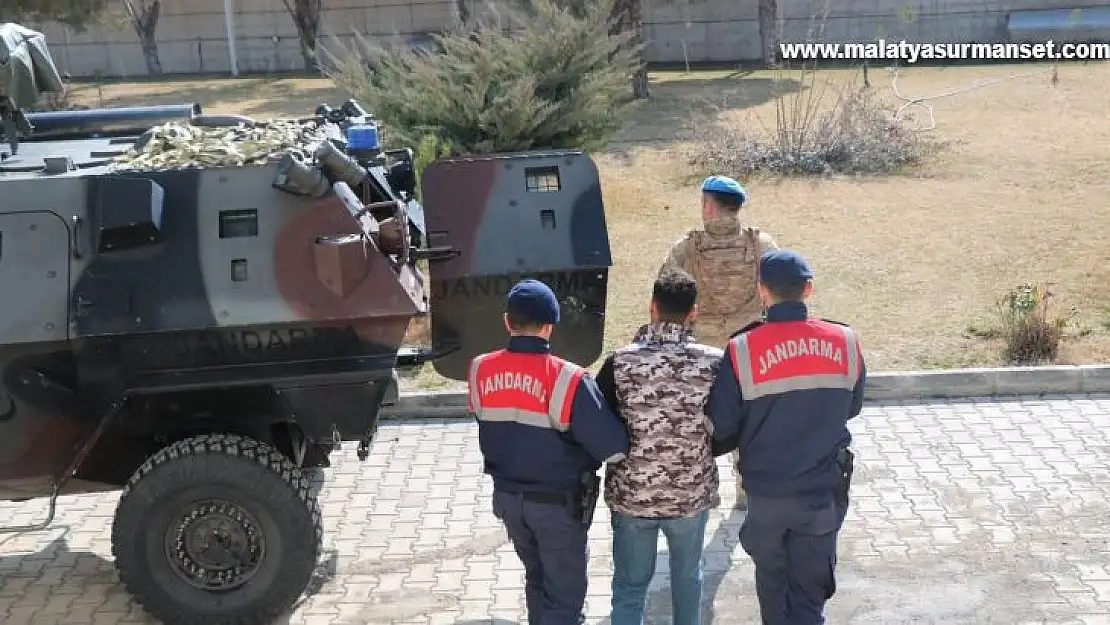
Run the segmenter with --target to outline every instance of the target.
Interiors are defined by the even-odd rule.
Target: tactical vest
[[[742,227],[738,233],[727,235],[714,235],[702,230],[697,230],[692,233],[693,252],[692,257],[693,274],[698,286],[698,308],[700,316],[729,318],[737,328],[761,319],[763,307],[757,291],[759,258],[759,229],[752,227]]]
[[[581,367],[550,354],[531,354],[501,350],[475,357],[470,366],[469,406],[480,422],[512,422],[520,425],[554,430],[561,433],[569,429],[574,393],[585,371]]]
[[[844,487],[844,471],[840,464],[839,451],[852,440],[846,421],[858,413],[856,388],[864,373],[864,364],[858,338],[850,327],[814,318],[764,323],[737,335],[730,341],[728,353],[743,405],[744,423],[739,432],[740,466],[745,491],[752,496],[781,497],[820,492],[836,493]]]
[[[733,369],[744,400],[748,401],[792,391],[821,389],[836,390],[851,394],[862,373],[862,356],[857,336],[851,328],[822,320],[809,319],[804,321],[795,321],[768,323],[733,337],[730,342]]]

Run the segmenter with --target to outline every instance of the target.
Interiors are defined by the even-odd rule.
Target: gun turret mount
[[[41,33],[13,23],[0,24],[0,129],[13,154],[17,153],[20,133],[27,137],[35,130],[23,111],[37,104],[42,92],[60,92],[64,90],[63,81],[48,51],[44,37]]]

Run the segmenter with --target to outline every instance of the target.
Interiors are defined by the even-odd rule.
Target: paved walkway
[[[1048,400],[869,406],[853,426],[859,460],[851,510],[842,537],[839,591],[829,608],[830,623],[934,623],[939,624],[1110,623],[1110,476],[1110,396],[1081,396]],[[521,567],[489,510],[489,482],[481,473],[474,426],[465,421],[384,424],[368,461],[360,464],[352,449],[344,451],[324,489],[328,558],[307,598],[286,621],[292,625],[407,623],[462,625],[523,623]],[[55,529],[0,539],[0,621],[6,625],[77,623],[100,625],[150,622],[118,585],[111,565],[108,531],[117,495],[76,497],[63,501]],[[725,480],[725,505],[712,516],[706,553],[706,623],[737,625],[758,622],[750,562],[736,542],[742,516],[727,509],[733,498],[731,480]],[[610,536],[607,511],[600,510],[593,529],[589,623],[607,623]],[[670,624],[664,555],[649,601],[649,623]],[[38,506],[0,504],[0,523],[39,515]]]

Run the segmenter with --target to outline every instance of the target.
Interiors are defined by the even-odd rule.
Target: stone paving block
[[[827,609],[830,623],[1110,623],[1110,509],[1110,395],[1102,394],[868,405],[851,425],[858,462],[852,505],[840,541],[838,591]],[[351,446],[338,453],[320,496],[327,528],[325,548],[332,559],[320,572],[321,581],[281,625],[421,624],[426,625],[524,624],[523,569],[489,507],[490,483],[482,470],[472,421],[393,420],[383,425],[368,462],[359,463]],[[119,586],[110,558],[109,529],[118,494],[67,497],[59,508],[57,529],[0,538],[0,621],[3,625],[152,623]],[[730,479],[722,479],[722,506],[711,515],[705,546],[705,622],[723,625],[758,623],[751,564],[736,540],[744,513],[730,509],[735,493]],[[590,581],[586,609],[589,625],[606,623],[610,600],[611,534],[608,510],[600,508],[591,531]],[[647,602],[648,623],[670,622],[666,543],[661,539],[657,571]],[[21,523],[42,516],[40,502],[0,506],[3,521]],[[726,458],[720,459],[722,476],[731,475]],[[1102,372],[1081,371],[1093,379]]]

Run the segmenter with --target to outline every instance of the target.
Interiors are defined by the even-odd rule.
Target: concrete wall
[[[223,0],[163,0],[163,7],[157,30],[159,55],[164,73],[226,72],[230,70]],[[422,37],[450,23],[454,5],[452,0],[324,0],[322,43],[331,46],[336,41],[350,42],[355,33],[378,36]],[[39,26],[47,37],[49,47],[59,67],[75,76],[118,76],[147,75],[146,67],[138,39],[128,23],[119,27],[90,29],[87,33],[77,33],[55,24]],[[244,72],[289,71],[303,69],[296,29],[281,0],[233,0],[236,9],[235,26],[239,69]]]
[[[833,0],[829,4],[836,8],[828,12],[822,38],[829,42],[865,41],[880,38],[925,42],[955,43],[964,42],[1004,42],[1008,40],[1006,25],[1008,14],[1015,11],[1103,6],[1110,5],[1110,0],[856,0]],[[781,12],[784,18],[784,41],[803,41],[813,20],[810,16],[818,13],[825,4],[824,0],[779,0]]]
[[[864,41],[882,37],[925,42],[1006,41],[1006,15],[1014,10],[1110,5],[1110,0],[778,0],[784,41],[804,41],[815,24],[813,17],[830,5],[821,39],[828,41]],[[760,47],[756,0],[645,0],[645,24],[649,62],[722,62],[758,59]],[[157,29],[161,62],[165,73],[225,72],[230,69],[222,0],[164,0],[163,14]],[[324,0],[324,41],[349,41],[354,33],[418,40],[451,23],[455,15],[455,0]],[[56,25],[40,25],[60,67],[75,76],[139,76],[147,74],[142,53],[131,27],[99,28],[80,34]],[[245,72],[288,71],[302,68],[295,29],[280,0],[234,0],[240,69]]]
[[[782,42],[822,41],[835,42],[865,42],[880,38],[921,42],[1004,42],[1008,40],[1006,23],[1009,12],[1037,9],[1110,6],[1110,0],[778,0]],[[690,62],[757,60],[760,55],[760,36],[758,22],[758,0],[644,0],[648,59],[655,62],[680,62],[687,58]]]

